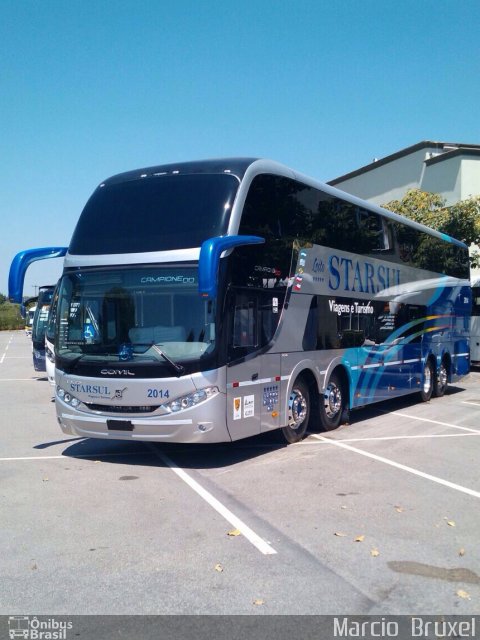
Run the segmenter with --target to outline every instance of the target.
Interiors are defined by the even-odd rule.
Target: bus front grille
[[[123,414],[138,413],[151,413],[157,410],[160,405],[150,406],[126,406],[112,405],[94,404],[84,403],[90,410],[111,413],[119,413]]]

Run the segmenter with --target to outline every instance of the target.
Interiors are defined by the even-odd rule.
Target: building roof
[[[408,147],[370,163],[353,171],[328,181],[327,184],[334,186],[335,185],[368,172],[381,166],[389,163],[423,149],[438,149],[439,153],[426,160],[428,164],[448,159],[455,155],[480,155],[480,145],[465,143],[422,141],[414,145]]]

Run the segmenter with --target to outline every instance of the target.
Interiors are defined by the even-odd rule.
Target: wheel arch
[[[322,380],[317,367],[312,361],[303,360],[294,367],[288,377],[288,385],[285,393],[283,396],[284,400],[283,413],[283,423],[288,417],[288,405],[291,392],[297,379],[300,378],[306,383],[310,393],[310,401],[312,409],[310,416],[310,421],[318,409],[319,397],[321,390],[321,386]]]
[[[323,385],[320,389],[322,393],[327,385],[328,381],[334,372],[338,373],[344,386],[344,391],[348,400],[348,408],[352,408],[354,405],[354,399],[353,397],[355,384],[353,380],[351,367],[349,363],[344,361],[342,358],[334,358],[329,365],[323,376]]]
[[[288,384],[284,398],[283,416],[286,421],[288,414],[288,406],[289,398],[295,382],[298,378],[302,378],[308,386],[310,393],[310,401],[312,409],[310,419],[314,416],[318,415],[320,399],[332,374],[335,372],[339,375],[343,385],[347,400],[347,410],[353,406],[353,383],[349,367],[343,362],[341,358],[335,358],[329,364],[326,370],[320,370],[317,364],[310,360],[304,360],[298,363],[292,370],[289,376]]]

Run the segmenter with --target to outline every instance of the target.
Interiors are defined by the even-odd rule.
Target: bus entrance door
[[[257,298],[250,292],[236,292],[232,294],[231,311],[231,322],[229,352],[229,363],[227,367],[227,426],[233,440],[260,434],[261,395],[259,381],[262,377],[261,373],[262,359],[253,355],[258,347]]]

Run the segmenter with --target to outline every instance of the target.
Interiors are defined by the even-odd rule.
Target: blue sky
[[[237,155],[268,157],[325,181],[422,140],[480,143],[478,108],[480,101],[480,3],[476,0],[373,0],[211,1],[55,0],[1,0],[0,5],[0,250],[0,292],[7,293],[8,269],[12,258],[21,249],[51,245],[68,246],[76,221],[92,190],[106,177],[125,170],[174,161]],[[49,284],[60,276],[61,260],[38,262],[27,273],[25,293],[34,295],[34,285]]]

